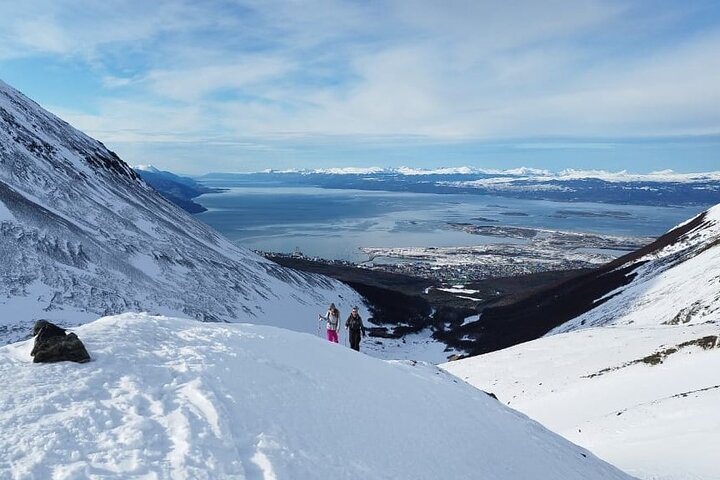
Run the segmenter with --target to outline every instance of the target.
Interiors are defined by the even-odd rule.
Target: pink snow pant
[[[336,343],[338,343],[338,331],[334,330],[327,329],[327,337],[328,341]]]

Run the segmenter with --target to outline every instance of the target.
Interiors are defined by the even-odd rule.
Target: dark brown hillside
[[[582,314],[607,301],[610,297],[597,301],[617,289],[630,283],[636,275],[632,272],[641,264],[637,260],[676,242],[680,237],[701,225],[705,220],[705,215],[701,214],[691,221],[669,232],[643,248],[619,258],[597,269],[563,282],[558,285],[535,292],[509,305],[490,307],[482,311],[481,320],[447,332],[437,332],[437,336],[450,345],[463,348],[472,355],[480,354],[504,348],[538,338],[554,328]]]
[[[492,278],[467,282],[467,286],[477,291],[479,296],[488,300],[480,302],[464,299],[434,287],[443,286],[439,280],[363,268],[342,262],[321,261],[269,253],[265,253],[266,257],[285,267],[330,276],[351,286],[367,300],[370,313],[369,323],[378,326],[387,325],[392,331],[382,328],[370,328],[370,336],[396,337],[432,326],[438,332],[448,329],[445,325],[451,325],[450,330],[462,324],[465,318],[475,315],[488,304],[511,303],[525,292],[534,291],[554,285],[587,272],[587,270],[547,271],[512,277]]]
[[[617,259],[597,269],[542,272],[528,275],[469,281],[466,286],[477,291],[479,297],[486,299],[480,303],[462,299],[455,295],[426,287],[439,286],[439,281],[361,268],[337,262],[325,262],[279,255],[265,254],[271,259],[287,267],[331,276],[352,286],[368,300],[370,313],[369,323],[379,326],[371,330],[371,336],[396,337],[431,327],[435,338],[470,355],[475,355],[497,350],[538,338],[553,329],[607,301],[611,292],[632,282],[637,268],[642,264],[639,259],[674,243],[682,236],[701,226],[706,221],[704,214],[671,231],[644,247]],[[464,325],[464,319],[481,313],[480,320]]]

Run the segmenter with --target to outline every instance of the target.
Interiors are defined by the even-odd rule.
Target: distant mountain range
[[[670,170],[656,171],[644,174],[625,171],[614,172],[602,170],[565,169],[558,172],[545,169],[522,167],[507,169],[490,169],[467,166],[460,167],[443,167],[431,169],[427,169],[408,167],[346,167],[311,169],[291,169],[281,170],[269,169],[257,172],[214,172],[203,176],[208,178],[221,175],[240,176],[263,174],[305,175],[379,175],[426,176],[448,175],[475,176],[492,178],[513,177],[517,178],[554,179],[598,179],[608,181],[624,182],[631,181],[666,182],[672,181],[683,182],[702,180],[720,180],[720,171],[693,173],[683,173]]]
[[[162,171],[151,165],[139,165],[132,168],[140,177],[166,198],[186,211],[190,213],[200,213],[208,210],[201,205],[193,201],[194,198],[207,193],[215,193],[222,192],[223,189],[207,187],[199,183],[192,178],[184,176],[180,176],[167,171]]]
[[[720,202],[720,172],[712,172],[687,174],[665,171],[648,174],[633,174],[625,172],[586,171],[568,170],[557,173],[535,169],[489,170],[463,167],[431,170],[423,170],[407,168],[386,169],[376,168],[353,168],[289,171],[269,171],[253,173],[212,173],[195,178],[201,184],[211,187],[226,187],[248,185],[260,186],[279,183],[284,185],[307,186],[335,189],[350,189],[449,194],[483,194],[528,199],[552,200],[566,202],[597,202],[606,203],[668,206],[677,205],[696,205],[709,206]]]

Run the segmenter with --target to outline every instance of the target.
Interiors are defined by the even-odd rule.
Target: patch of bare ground
[[[665,348],[645,357],[629,362],[627,362],[619,366],[607,368],[589,375],[583,376],[583,378],[592,378],[600,376],[610,372],[615,371],[634,365],[642,363],[652,366],[660,365],[670,356],[686,348],[696,346],[704,350],[710,350],[716,348],[720,348],[720,341],[718,335],[710,335],[700,338],[684,342],[672,347]]]

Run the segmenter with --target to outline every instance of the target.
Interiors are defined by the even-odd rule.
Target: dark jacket
[[[361,331],[363,336],[365,335],[365,327],[363,323],[362,318],[358,315],[354,316],[350,314],[346,321],[346,328],[352,331]]]

